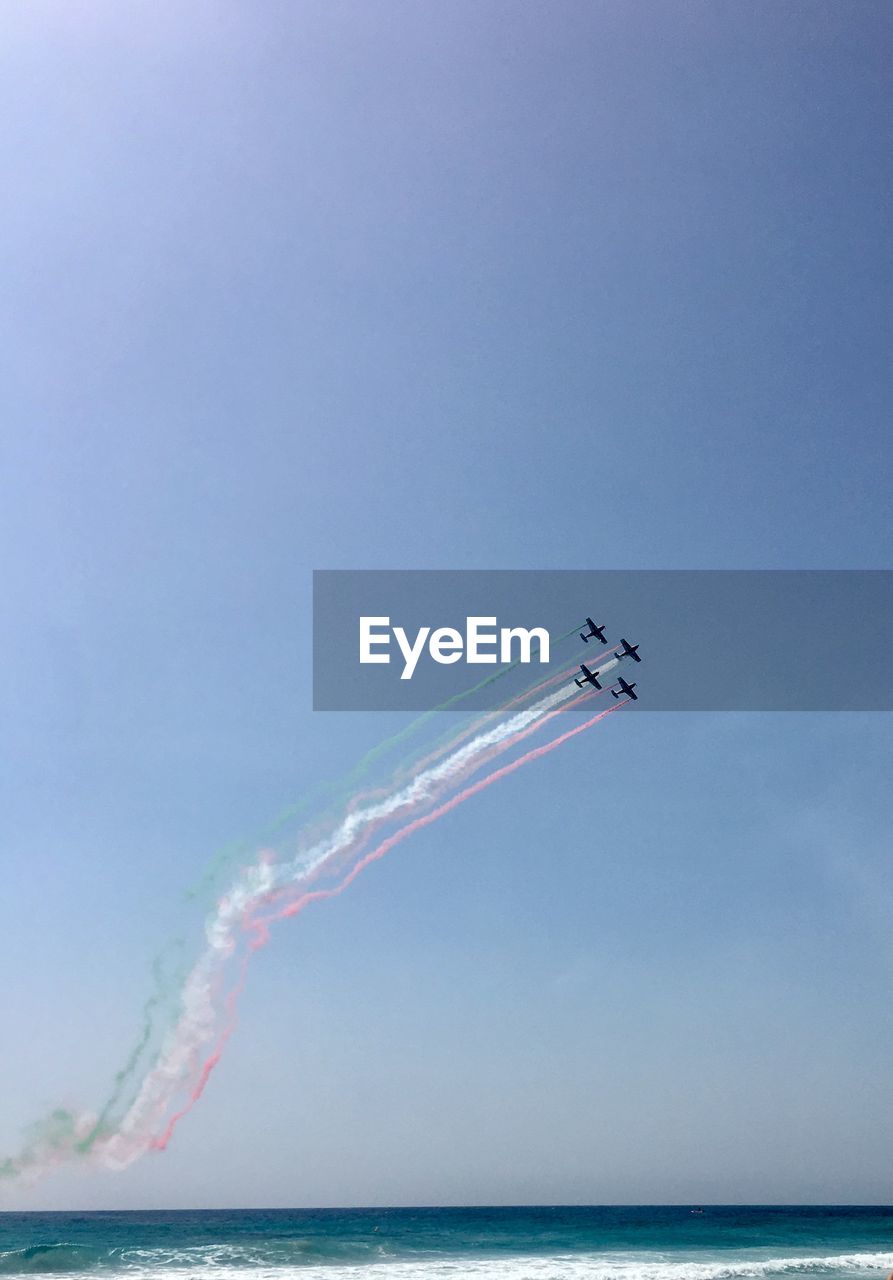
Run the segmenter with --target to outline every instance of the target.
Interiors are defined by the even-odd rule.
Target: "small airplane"
[[[588,643],[589,639],[593,637],[597,639],[603,644],[607,644],[605,637],[605,628],[606,624],[596,625],[591,617],[587,617],[586,622],[589,628],[588,632],[580,632],[580,639]]]
[[[619,677],[618,683],[620,692],[612,688],[611,691],[612,695],[615,699],[620,697],[622,693],[632,700],[637,700],[638,696],[634,691],[636,687],[636,682],[628,683],[623,677]]]
[[[585,664],[580,664],[583,675],[582,678],[578,677],[575,678],[575,683],[579,688],[583,688],[586,683],[601,691],[602,686],[598,678],[601,673],[598,670],[594,671],[590,670]]]
[[[630,657],[637,662],[641,662],[641,658],[638,654],[639,644],[631,645],[624,637],[621,640],[622,651],[618,656],[619,658]]]

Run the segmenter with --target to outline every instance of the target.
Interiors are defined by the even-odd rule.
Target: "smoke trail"
[[[534,681],[518,694],[469,723],[461,732],[460,737],[465,737],[477,731],[476,726],[504,713],[510,708],[536,693],[577,674],[579,667],[579,663],[568,669]],[[601,656],[606,660],[597,668],[602,672],[617,666],[619,661],[615,656],[619,645],[605,650]],[[433,744],[435,749],[456,740],[454,730],[449,730]],[[398,771],[409,767],[417,761],[414,755],[404,759],[398,766]]]
[[[244,857],[259,842],[265,843],[282,829],[290,818],[309,807],[314,797],[324,791],[345,794],[372,766],[375,760],[403,740],[416,734],[437,713],[503,678],[520,665],[520,658],[424,714],[365,754],[354,769],[340,782],[322,784],[278,817],[254,843],[245,842],[229,846],[206,873],[203,883],[208,884],[218,875],[223,865],[240,853]],[[466,738],[479,732],[482,725],[505,713],[505,711],[575,673],[575,666],[547,677],[534,679],[523,690],[492,710],[470,718],[458,734],[452,729],[437,739],[427,755],[419,762],[417,752],[401,761],[396,770],[397,778],[423,768]],[[149,1040],[151,1025],[147,1020],[139,1043],[125,1067],[116,1077],[117,1093],[103,1108],[102,1117],[106,1117],[121,1093],[123,1083],[133,1072]],[[618,665],[617,645],[606,648],[600,655],[599,670],[603,673]],[[376,791],[357,794],[349,801],[351,808],[358,808],[363,802],[387,794],[387,787]],[[557,637],[552,644],[560,644],[575,634],[580,627],[574,627]],[[321,825],[331,816],[331,809],[318,820]],[[161,999],[148,1002],[150,1006],[161,1005]],[[199,885],[190,894],[195,897],[199,890]],[[590,656],[587,650],[581,657]]]
[[[340,852],[336,850],[300,875],[304,881],[316,879],[322,867],[328,875],[337,870],[347,858],[357,856],[388,820],[398,815],[405,817],[408,812],[422,804],[434,801],[446,788],[460,785],[486,765],[495,757],[516,746],[573,705],[580,705],[601,696],[599,692],[590,690],[577,700],[563,695],[560,699],[550,698],[544,710],[536,714],[506,737],[501,737],[495,742],[482,739],[485,744],[473,753],[455,753],[453,762],[447,774],[440,778],[431,769],[432,785],[424,792],[418,793],[396,811],[386,805],[387,813],[367,821],[361,833]],[[347,816],[354,814],[360,807],[361,800],[369,801],[378,800],[390,795],[393,789],[384,788],[351,802],[346,809]],[[429,764],[441,754],[437,753],[433,758],[421,761],[416,772],[427,771]],[[407,784],[408,778],[394,778],[395,785]],[[287,888],[275,891],[279,899],[287,893]]]
[[[114,1076],[112,1091],[102,1106],[92,1126],[77,1144],[78,1154],[86,1155],[97,1139],[114,1130],[113,1116],[123,1097],[129,1083],[152,1039],[157,1011],[169,1003],[180,988],[186,975],[181,962],[171,975],[166,974],[165,967],[166,952],[162,952],[153,960],[152,969],[154,988],[143,1005],[140,1034],[124,1064]],[[182,952],[185,948],[185,939],[179,938],[173,941],[168,950]]]
[[[449,731],[435,742],[427,754],[419,758],[418,753],[399,764],[389,786],[358,793],[351,798],[347,806],[349,812],[361,807],[364,803],[388,795],[395,784],[407,780],[411,775],[424,770],[468,738],[481,732],[484,726],[533,696],[566,679],[575,672],[573,668],[569,671],[563,671],[537,681],[496,708],[470,720],[457,734],[455,730]],[[599,669],[602,674],[619,664],[617,657],[611,657],[606,663],[602,663]],[[573,693],[569,686],[568,697]],[[615,651],[609,649],[605,656]]]
[[[43,1121],[33,1126],[26,1134],[25,1143],[17,1155],[0,1161],[0,1180],[35,1179],[67,1160],[78,1151],[78,1146],[97,1119],[91,1114],[78,1115],[66,1109],[57,1108]]]
[[[433,716],[501,679],[517,668],[521,657],[424,714],[368,751],[346,777],[337,781],[319,784],[298,801],[282,812],[253,840],[229,843],[207,866],[200,879],[185,894],[186,900],[194,900],[211,887],[225,869],[239,858],[247,860],[259,844],[267,844],[291,821],[324,795],[338,796],[343,799],[370,770],[376,761],[399,743],[417,734]],[[101,1109],[96,1123],[80,1145],[84,1154],[106,1130],[155,1035],[158,1012],[168,1004],[170,986],[161,980],[163,952],[153,961],[152,972],[154,988],[144,1006],[140,1032],[124,1064],[115,1075],[112,1091]],[[509,700],[504,706],[511,706],[563,677],[559,674],[549,677],[536,679],[520,694]],[[462,732],[463,737],[476,732],[480,724],[501,714],[503,708],[497,707],[483,717],[472,717]],[[449,730],[426,758],[436,758],[438,746],[455,738],[455,730]],[[553,647],[565,641],[580,628],[575,627],[555,638]],[[398,773],[408,773],[415,759],[413,755],[398,766]],[[358,794],[351,803],[356,806],[366,797]],[[318,820],[321,824],[331,817],[331,810]],[[182,939],[173,945],[182,946]]]
[[[337,896],[347,888],[368,865],[384,856],[404,839],[450,812],[462,803],[531,762],[539,759],[626,705],[626,701],[621,701],[597,713],[581,724],[568,730],[472,783],[427,814],[421,816],[394,833],[361,859],[339,884],[331,888],[307,892],[279,912],[275,919],[280,920],[298,914],[309,902]]]
[[[563,672],[541,681],[451,736],[448,745],[437,745],[408,776],[395,775],[389,787],[352,799],[331,831],[297,849],[290,861],[276,865],[268,854],[241,872],[205,926],[205,948],[181,987],[178,1018],[170,1029],[122,1119],[116,1121],[113,1114],[149,1042],[151,1017],[161,1001],[153,996],[146,1004],[144,1032],[116,1079],[114,1092],[97,1117],[58,1111],[34,1131],[19,1156],[0,1163],[0,1178],[44,1171],[73,1156],[90,1156],[113,1168],[123,1168],[151,1148],[165,1147],[178,1121],[200,1097],[235,1024],[235,1006],[252,953],[267,941],[270,925],[302,910],[305,904],[341,893],[366,866],[413,832],[451,811],[456,805],[561,744],[625,704],[620,703],[470,784],[468,778],[580,699],[573,685],[548,693],[526,708],[517,706],[567,676]],[[218,1000],[224,973],[241,946],[244,950],[238,979],[221,1010]],[[347,859],[358,859],[336,885],[311,887],[320,876],[338,873]],[[362,851],[386,822],[404,823],[367,853]],[[427,713],[376,751],[406,736],[434,713]],[[503,670],[479,683],[476,689],[506,674]],[[215,1050],[202,1058],[203,1047],[213,1041]],[[171,1112],[185,1087],[186,1102]],[[464,784],[464,789],[445,799],[446,792]],[[618,663],[615,657],[599,667],[603,670]]]
[[[471,764],[481,764],[481,751],[507,740],[572,698],[577,690],[560,690],[487,732],[380,803],[344,819],[328,843],[306,852],[275,872],[275,888],[304,883],[308,876],[341,852],[352,848],[368,823],[397,814],[403,814],[430,799],[439,783],[453,780]],[[193,1009],[180,1023],[170,1048],[170,1066],[163,1064],[159,1080],[148,1079],[143,1093],[128,1120],[128,1134],[144,1133],[147,1116],[157,1111],[154,1098],[168,1086],[171,1072],[178,1069],[186,1046],[195,1051],[207,1039],[206,1032],[211,1016],[210,1002],[205,996],[199,1017]],[[623,704],[618,704],[542,748],[528,753],[506,770],[510,772],[572,737]],[[245,895],[238,902],[244,908],[245,922],[255,930],[256,946],[266,942],[266,922],[251,915],[263,897],[254,904]],[[198,1083],[192,1086],[191,1101],[177,1116],[185,1114],[201,1094],[212,1069],[206,1063]],[[361,868],[371,859],[394,846],[392,836],[371,855],[361,859]],[[115,1160],[127,1161],[143,1152],[118,1148],[114,1153]],[[217,1061],[233,1027],[227,1028],[211,1056]],[[329,890],[310,890],[306,900],[311,901],[331,895]],[[477,793],[488,781],[482,780],[463,793],[462,800]],[[230,949],[235,945],[227,926],[221,933]],[[201,971],[197,976],[196,987],[201,987],[207,976]],[[451,805],[437,809],[436,814],[447,813]],[[346,882],[351,883],[358,870],[354,868]],[[505,771],[498,771],[492,781],[505,776]],[[276,915],[290,914],[286,905]],[[433,820],[430,816],[421,820],[422,826]],[[225,908],[230,914],[230,904],[226,901]]]
[[[603,710],[582,723],[477,780],[428,813],[409,822],[377,845],[374,849],[362,857],[337,885],[331,887],[305,891],[267,920],[249,922],[254,931],[254,941],[247,957],[269,941],[269,925],[298,914],[313,902],[323,901],[339,895],[372,863],[380,859],[406,838],[441,818],[466,801],[527,764],[540,758],[625,706],[627,701],[621,701]],[[233,1007],[231,1021],[223,1030],[213,1051],[205,1060],[185,1105],[170,1118],[161,1134],[152,1140],[152,1147],[165,1150],[178,1123],[201,1098],[213,1070],[219,1062],[224,1048],[233,1031],[235,1011]],[[235,990],[237,995],[244,982],[244,970]]]
[[[422,804],[491,747],[510,738],[577,692],[574,688],[558,690],[487,731],[376,804],[346,815],[331,836],[274,870],[269,862],[249,868],[228,892],[206,927],[206,947],[184,986],[180,1019],[168,1034],[156,1064],[145,1077],[134,1102],[112,1138],[101,1144],[107,1162],[119,1168],[144,1151],[154,1121],[176,1092],[193,1058],[212,1033],[217,1017],[213,999],[213,980],[235,951],[237,930],[243,916],[262,897],[318,870],[333,856],[344,855],[371,825]]]
[[[268,844],[278,835],[286,824],[307,810],[311,805],[324,797],[336,800],[352,790],[367,774],[377,761],[402,742],[416,735],[438,714],[450,709],[469,697],[507,676],[519,666],[522,660],[520,656],[515,660],[426,712],[367,751],[348,774],[338,780],[318,784],[297,801],[285,809],[251,841],[242,841],[229,845],[209,864],[197,885],[187,892],[187,896],[195,897],[215,882],[221,870],[231,865],[236,858],[243,857],[259,844]],[[578,633],[582,624],[578,624],[552,640],[553,648]],[[537,679],[530,688],[535,689],[541,682]],[[539,648],[532,650],[532,657],[539,653]]]

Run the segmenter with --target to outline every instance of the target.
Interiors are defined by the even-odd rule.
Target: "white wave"
[[[459,1280],[465,1276],[480,1280],[769,1280],[773,1277],[816,1276],[867,1277],[874,1273],[886,1276],[893,1268],[893,1253],[863,1252],[821,1256],[764,1257],[743,1255],[699,1261],[691,1256],[685,1259],[657,1254],[568,1253],[491,1258],[461,1256],[434,1258],[430,1257],[348,1264],[337,1262],[256,1266],[229,1266],[222,1255],[197,1257],[198,1250],[187,1250],[178,1257],[175,1252],[164,1259],[164,1264],[128,1265],[119,1274],[129,1280],[157,1280],[159,1274],[188,1275],[191,1280],[330,1280]]]

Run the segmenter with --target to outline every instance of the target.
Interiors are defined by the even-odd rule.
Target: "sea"
[[[826,1277],[842,1280],[885,1280],[893,1268],[893,1207],[624,1207],[408,1208],[41,1213],[0,1213],[0,1276],[96,1276],[98,1280],[162,1280],[288,1280],[460,1280],[733,1280],[737,1278]]]

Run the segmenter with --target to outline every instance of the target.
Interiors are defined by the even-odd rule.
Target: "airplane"
[[[589,628],[588,633],[580,632],[580,639],[588,643],[590,638],[596,638],[603,644],[607,644],[605,637],[605,624],[600,625],[596,625],[593,621],[591,617],[587,617],[586,622]]]
[[[598,678],[601,673],[597,670],[592,672],[585,664],[581,664],[582,678],[578,677],[575,678],[575,683],[579,688],[583,688],[584,684],[589,684],[600,691],[603,687],[599,682]]]
[[[636,682],[628,683],[623,677],[619,677],[618,681],[620,692],[612,688],[611,691],[612,695],[615,699],[621,697],[621,692],[627,696],[630,700],[637,700],[638,696],[634,691],[636,687]]]
[[[621,640],[622,651],[618,656],[619,658],[630,657],[637,662],[641,662],[641,658],[638,654],[639,644],[631,645],[624,637]]]

